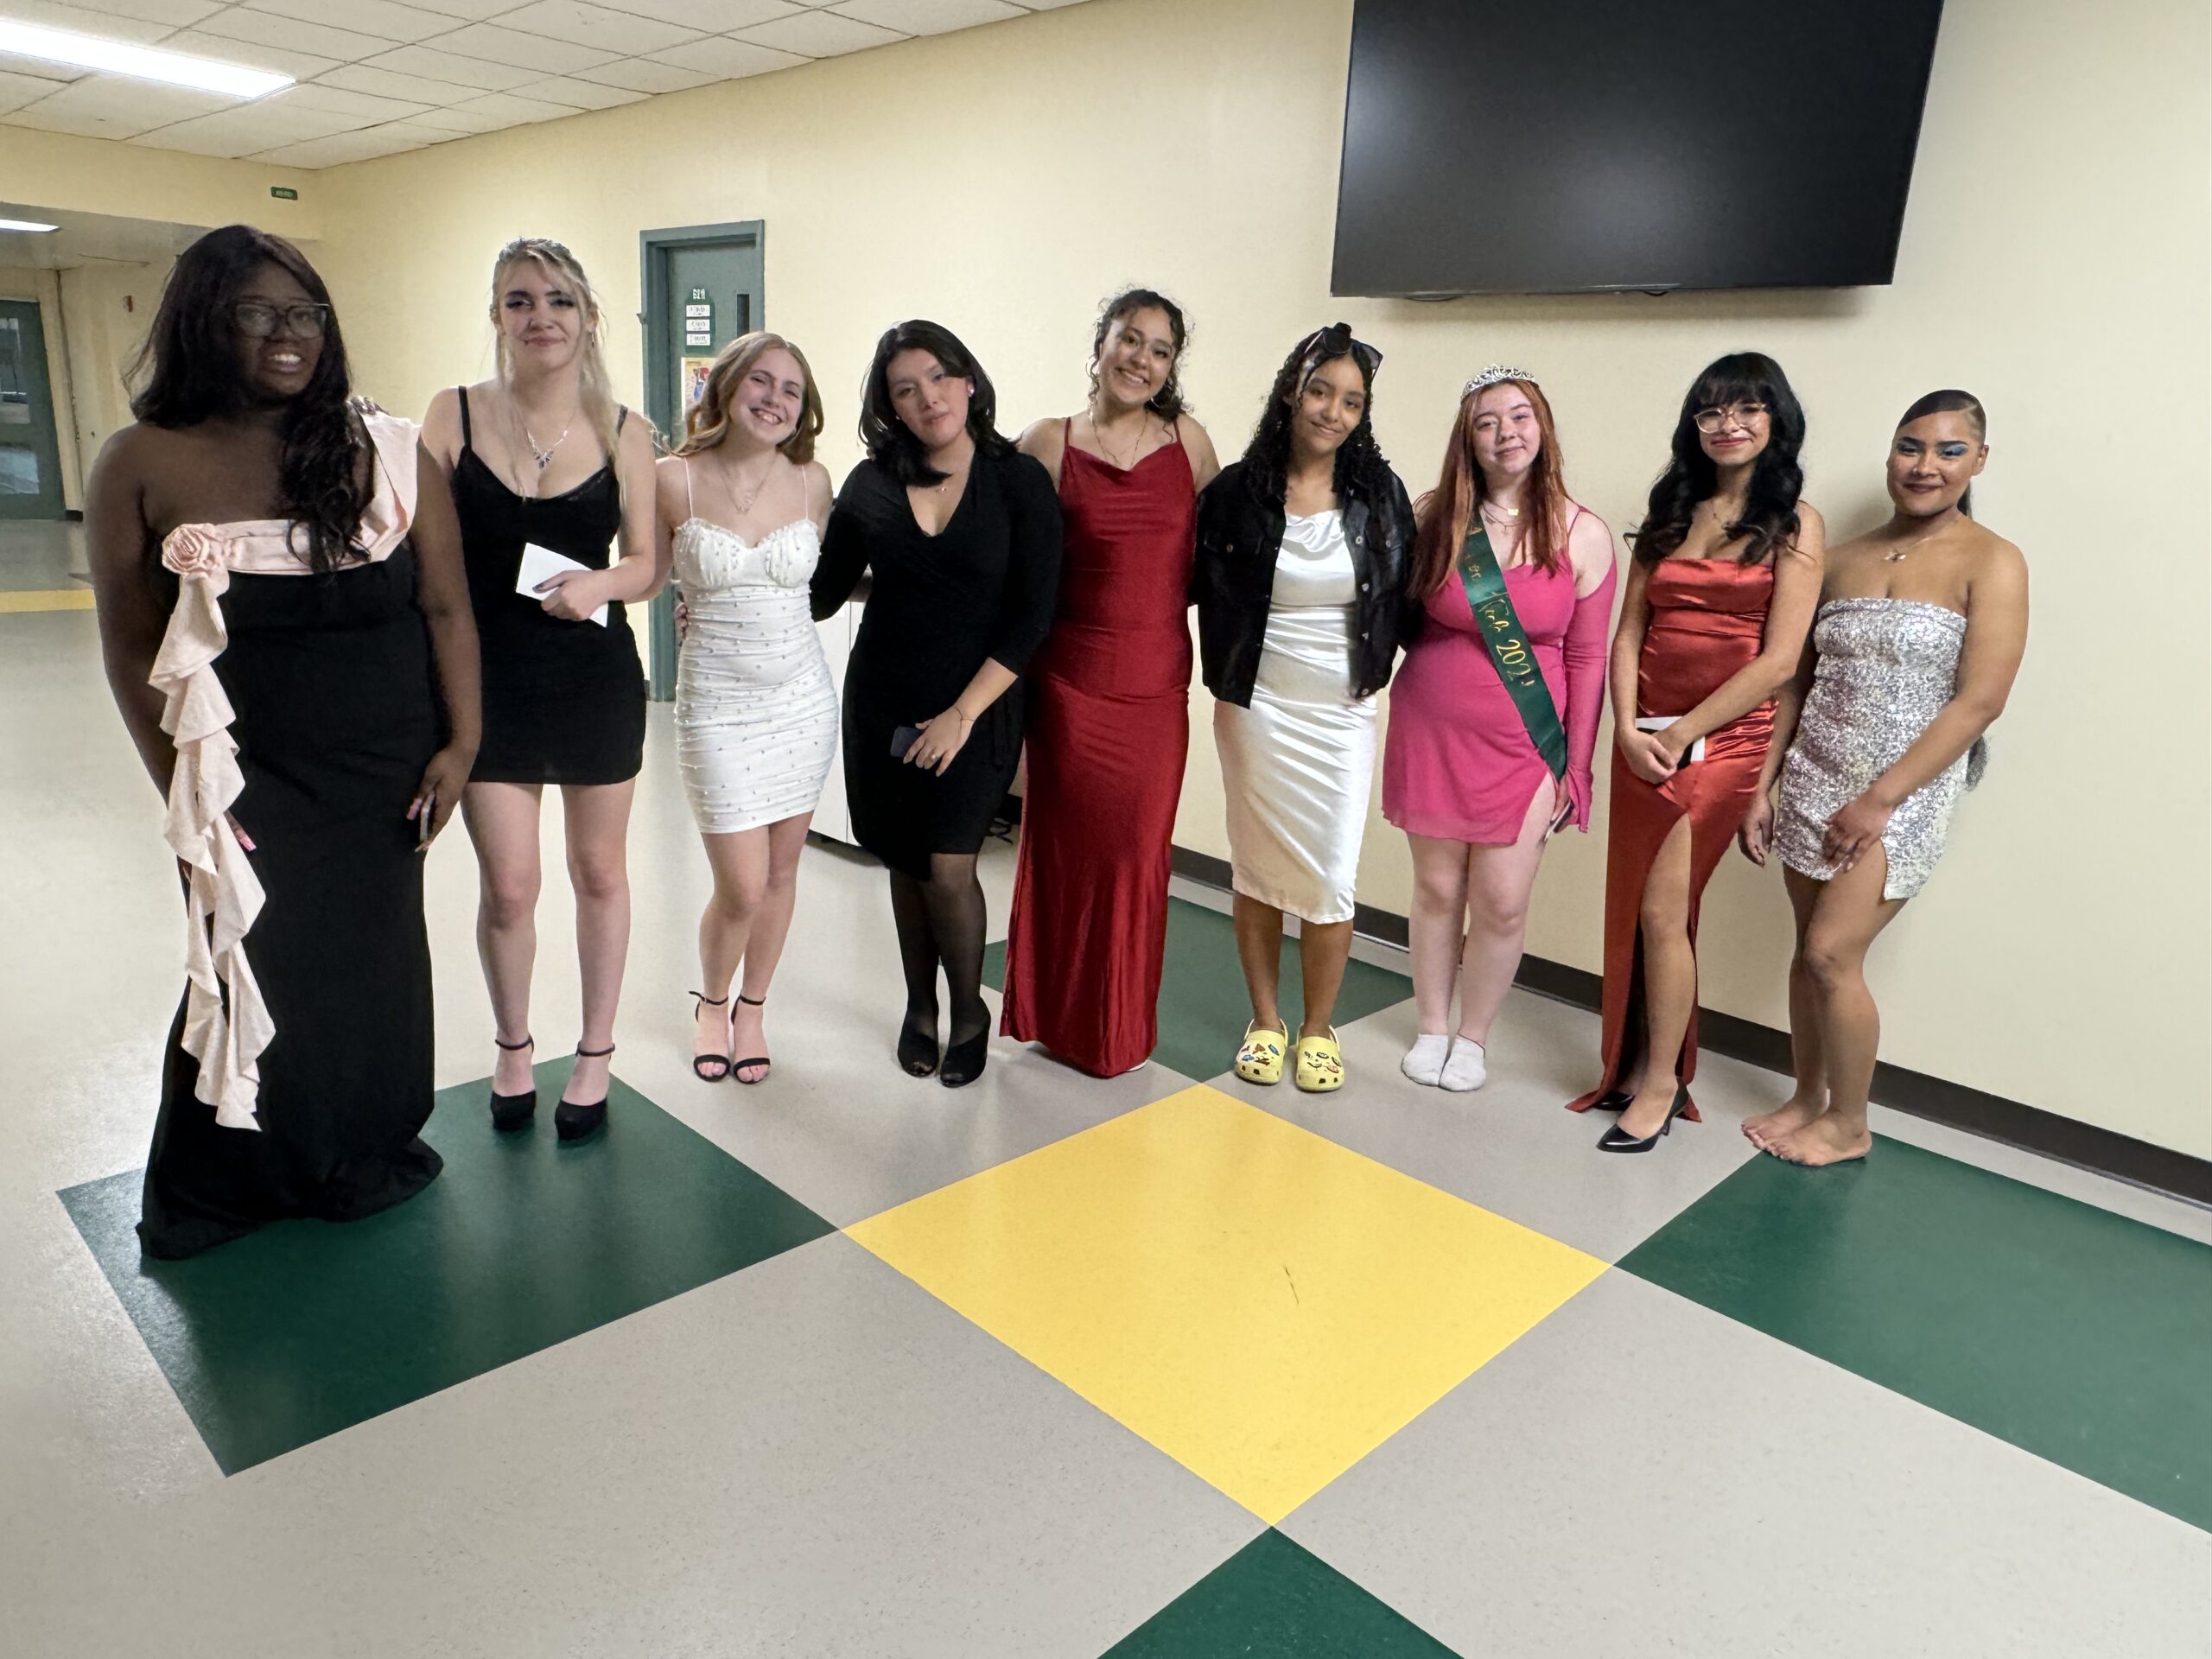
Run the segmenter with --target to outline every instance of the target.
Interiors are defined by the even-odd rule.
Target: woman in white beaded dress
[[[1745,852],[1762,865],[1770,846],[1783,861],[1798,939],[1789,982],[1795,1092],[1779,1109],[1748,1121],[1744,1131],[1764,1153],[1812,1166],[1862,1158],[1872,1146],[1866,1112],[1878,1041],[1878,1014],[1862,972],[1868,946],[1935,870],[1957,800],[1980,777],[1985,730],[2002,712],[2025,646],[2028,620],[2027,569],[2021,550],[1971,518],[1970,485],[1987,461],[1985,411],[1969,393],[1948,390],[1927,394],[1904,413],[1891,442],[1886,480],[1894,511],[1886,524],[1828,552],[1822,597],[1797,681],[1780,696],[1761,791],[1741,832]]]
[[[830,479],[811,453],[823,418],[812,373],[800,351],[776,334],[756,331],[725,346],[685,418],[684,439],[658,464],[658,512],[685,607],[675,710],[680,771],[715,879],[698,933],[702,988],[696,994],[695,1072],[704,1080],[759,1084],[769,1072],[761,1011],[792,919],[797,871],[808,826],[838,747],[838,702],[807,594],[831,499]]]

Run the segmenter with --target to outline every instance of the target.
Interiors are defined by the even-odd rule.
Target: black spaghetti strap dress
[[[607,569],[613,560],[622,518],[613,461],[576,486],[555,496],[529,498],[517,494],[474,450],[467,391],[458,389],[464,445],[451,477],[481,657],[483,736],[471,781],[544,785],[611,785],[634,779],[641,769],[645,715],[645,677],[638,649],[621,601],[610,602],[607,624],[554,618],[536,600],[516,592],[524,547],[532,543],[594,569]]]

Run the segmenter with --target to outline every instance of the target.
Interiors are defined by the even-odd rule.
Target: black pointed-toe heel
[[[939,1084],[949,1088],[959,1088],[969,1084],[982,1074],[987,1065],[987,1053],[990,1028],[988,1024],[970,1038],[946,1046],[938,1071]]]
[[[1634,1098],[1631,1090],[1612,1090],[1603,1093],[1592,1102],[1589,1109],[1617,1113],[1625,1109]]]
[[[1626,1135],[1617,1123],[1606,1130],[1597,1144],[1598,1149],[1606,1153],[1635,1154],[1649,1153],[1661,1139],[1670,1132],[1672,1122],[1688,1107],[1690,1096],[1686,1084],[1678,1084],[1677,1090],[1667,1117],[1661,1128],[1648,1136],[1640,1138]]]
[[[913,1025],[911,1014],[901,1027],[896,1046],[897,1059],[901,1069],[912,1077],[926,1077],[938,1070],[940,1058],[940,1046],[932,1020],[931,1030],[924,1031]]]
[[[489,1109],[492,1123],[496,1131],[511,1132],[528,1128],[533,1117],[537,1097],[534,1084],[531,1090],[505,1096],[494,1090],[489,1095]],[[508,1052],[520,1052],[534,1046],[534,1039],[527,1036],[519,1043],[509,1043],[497,1038],[495,1033],[495,1046]]]
[[[707,1082],[717,1082],[730,1077],[733,1067],[728,1052],[696,1052],[690,1063],[696,1076]],[[720,999],[707,998],[701,993],[695,992],[695,1025],[697,1014],[703,1006],[728,1007],[728,995]]]
[[[741,1084],[752,1085],[766,1081],[772,1062],[769,1057],[763,1055],[751,1058],[733,1059],[728,1075],[734,1075]],[[747,997],[737,992],[737,1001],[753,1007],[765,1007],[765,997],[758,999]],[[748,1077],[739,1075],[747,1068],[761,1068],[761,1076]]]
[[[563,1099],[556,1106],[554,1119],[557,1136],[562,1142],[573,1143],[589,1138],[603,1127],[607,1118],[607,1098],[604,1096],[594,1103],[572,1103]],[[604,1058],[616,1051],[612,1043],[605,1048],[597,1050],[575,1049],[575,1058]]]

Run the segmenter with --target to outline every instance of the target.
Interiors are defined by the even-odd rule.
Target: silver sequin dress
[[[1814,626],[1816,676],[1782,771],[1775,845],[1787,868],[1827,880],[1838,872],[1821,857],[1823,834],[1827,820],[1897,761],[1955,693],[1958,660],[1967,629],[1966,618],[1948,607],[1925,601],[1886,598],[1844,598],[1821,606]],[[1913,896],[1931,875],[1944,848],[1949,819],[1960,797],[1979,777],[1981,745],[1974,747],[1896,810],[1882,835],[1888,863],[1883,897],[1895,900]]]

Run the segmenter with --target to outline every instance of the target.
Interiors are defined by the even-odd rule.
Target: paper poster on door
[[[687,355],[682,360],[682,384],[683,390],[683,402],[686,406],[696,402],[703,393],[708,378],[715,359],[712,355]]]

